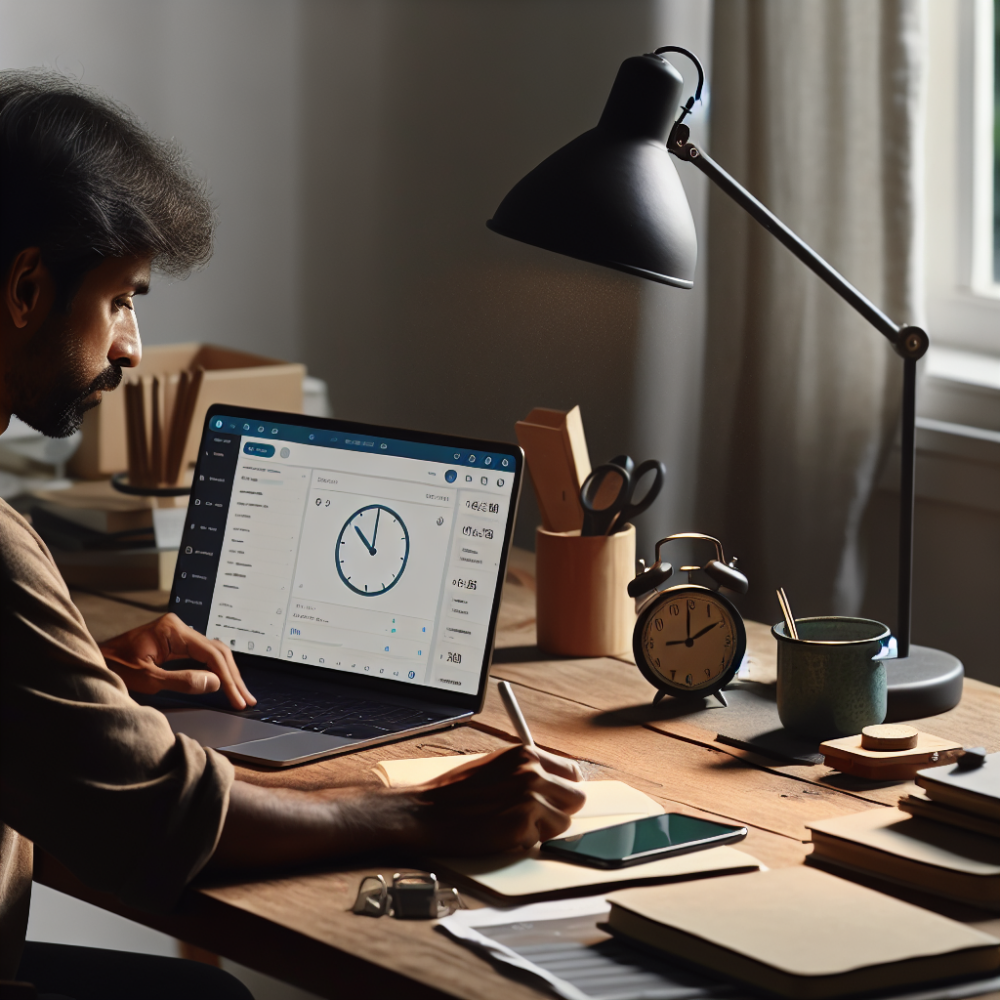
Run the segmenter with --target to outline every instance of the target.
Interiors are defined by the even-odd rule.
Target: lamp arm
[[[673,130],[667,144],[668,151],[677,157],[694,165],[767,230],[890,341],[897,353],[905,359],[916,360],[925,354],[929,345],[927,334],[920,328],[907,325],[897,325],[758,200],[704,152],[688,141],[688,127],[678,123]]]
[[[689,128],[677,121],[666,144],[670,153],[698,168],[825,282],[892,343],[895,350],[904,360],[901,438],[898,599],[897,608],[897,656],[903,659],[909,655],[911,627],[913,536],[915,481],[916,362],[928,350],[929,338],[921,328],[907,325],[898,326],[712,159],[688,141]]]

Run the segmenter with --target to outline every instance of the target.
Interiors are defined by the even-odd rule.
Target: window
[[[931,345],[1000,358],[1000,253],[996,248],[1000,242],[1000,196],[994,196],[1000,176],[1000,160],[997,155],[996,103],[997,71],[1000,61],[995,54],[1000,0],[939,0],[927,6],[928,26],[927,123],[925,139],[925,253],[927,326]]]

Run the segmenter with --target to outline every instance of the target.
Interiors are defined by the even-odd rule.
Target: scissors
[[[580,502],[584,512],[582,536],[607,535],[624,529],[631,519],[649,508],[660,492],[666,473],[666,466],[658,460],[649,460],[636,467],[629,456],[619,456],[611,462],[595,467],[581,487]],[[640,501],[633,503],[633,495],[640,480],[649,472],[655,473],[653,481]]]

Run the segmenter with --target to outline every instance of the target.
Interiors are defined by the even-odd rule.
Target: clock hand
[[[689,644],[691,640],[690,623],[690,616],[691,612],[690,605],[688,605],[686,618],[687,624],[687,641]]]
[[[692,641],[698,638],[706,633],[721,623],[722,622],[715,622],[710,625],[704,628],[693,636],[691,637]]]
[[[355,525],[355,530],[362,541],[365,545],[371,555],[375,555],[375,549],[368,541],[357,525]]]
[[[372,554],[374,555],[376,551],[374,547],[376,543],[378,527],[380,518],[381,508],[377,508],[376,522],[373,534],[372,543]]]

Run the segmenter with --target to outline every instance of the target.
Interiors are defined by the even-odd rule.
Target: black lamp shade
[[[491,230],[522,242],[677,287],[692,288],[697,254],[696,231],[686,195],[665,143],[678,112],[683,82],[673,65],[657,55],[631,57],[622,64],[598,125],[555,152],[515,185],[486,224]]]

